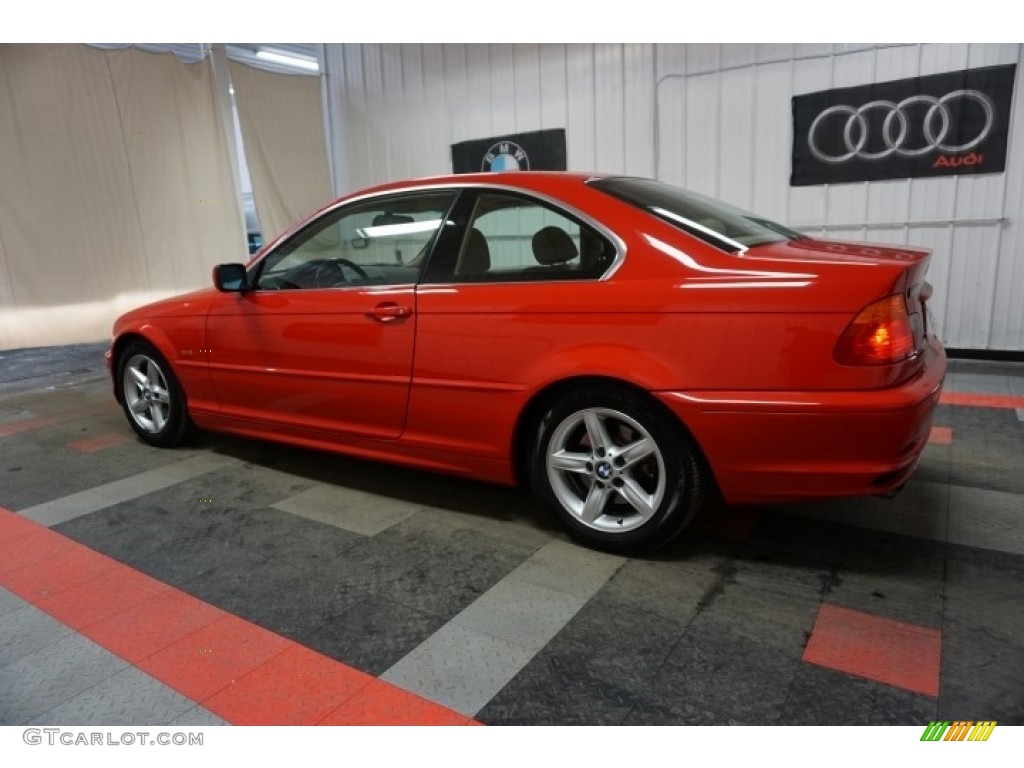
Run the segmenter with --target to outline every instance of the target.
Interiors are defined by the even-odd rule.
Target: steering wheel
[[[344,267],[347,267],[351,269],[362,279],[369,279],[368,273],[359,265],[345,258],[337,258],[330,260],[333,262]]]
[[[316,287],[328,287],[349,282],[344,272],[346,266],[363,279],[368,279],[368,274],[358,265],[344,258],[334,258],[315,261],[315,271],[313,275],[313,282]]]

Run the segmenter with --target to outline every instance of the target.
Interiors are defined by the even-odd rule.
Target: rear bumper
[[[785,392],[661,392],[653,393],[685,423],[704,452],[727,503],[749,503],[882,494],[902,485],[914,470],[927,441],[946,370],[946,355],[939,341],[931,338],[925,349],[924,367],[912,378],[895,388],[865,391]]]

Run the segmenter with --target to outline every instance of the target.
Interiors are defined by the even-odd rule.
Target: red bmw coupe
[[[116,397],[141,440],[156,446],[175,446],[194,426],[509,484],[526,483],[574,536],[593,547],[632,553],[665,543],[681,531],[714,489],[730,504],[888,493],[908,480],[926,443],[946,367],[944,349],[929,328],[926,250],[817,241],[750,213],[651,179],[527,172],[441,177],[382,185],[335,201],[268,244],[247,264],[222,264],[213,270],[214,287],[133,310],[116,321],[109,358]]]

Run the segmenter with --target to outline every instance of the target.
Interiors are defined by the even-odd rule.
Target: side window
[[[468,225],[453,271],[453,280],[460,282],[487,282],[597,278],[605,273],[615,259],[615,248],[609,240],[589,226],[568,215],[535,200],[508,194],[484,192],[479,195]]]
[[[434,238],[456,196],[455,191],[409,194],[346,205],[317,219],[272,252],[257,265],[256,288],[264,290],[345,287],[349,286],[414,283],[418,280]]]

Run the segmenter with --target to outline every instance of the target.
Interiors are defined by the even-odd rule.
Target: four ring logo
[[[972,152],[967,158],[938,158],[935,165],[981,164],[983,156],[973,152],[991,133],[995,119],[995,108],[989,96],[977,90],[958,89],[939,97],[921,94],[908,97],[897,103],[886,100],[873,100],[858,107],[842,104],[829,107],[815,117],[808,132],[807,144],[814,157],[823,163],[840,164],[855,158],[872,161],[895,155],[910,158],[933,152],[956,154]],[[841,125],[838,141],[835,135]]]

